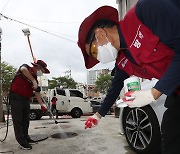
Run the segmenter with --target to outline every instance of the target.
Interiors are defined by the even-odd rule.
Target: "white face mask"
[[[42,76],[43,74],[44,73],[40,70],[38,70],[36,74],[38,76]]]
[[[113,46],[112,46],[111,42],[108,41],[108,43],[102,46],[98,46],[97,60],[104,64],[111,62],[115,60],[116,60],[118,54],[118,50]]]

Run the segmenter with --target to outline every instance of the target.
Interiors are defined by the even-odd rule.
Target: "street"
[[[60,154],[58,153],[67,154],[110,154],[108,153],[115,154],[136,154],[131,151],[126,141],[124,136],[120,134],[119,127],[119,119],[114,117],[114,115],[109,115],[102,119],[97,127],[90,129],[84,129],[84,123],[88,116],[83,116],[77,119],[73,119],[69,116],[65,116],[61,117],[57,120],[59,123],[54,125],[54,121],[47,116],[45,116],[40,120],[30,122],[29,134],[32,135],[32,138],[37,139],[48,137],[48,139],[42,141],[37,144],[33,145],[33,149],[29,151],[27,149],[26,151],[19,148],[18,144],[15,139],[14,135],[13,126],[9,126],[9,133],[7,138],[5,142],[0,144],[0,151],[13,151],[14,153],[21,154],[27,153],[28,154]],[[5,135],[5,128],[0,130],[1,138]],[[52,138],[51,135],[52,135],[59,138]]]

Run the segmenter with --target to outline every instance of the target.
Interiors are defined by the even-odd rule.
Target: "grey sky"
[[[14,66],[18,68],[21,64],[26,63],[30,65],[30,62],[32,62],[30,51],[27,40],[22,31],[23,28],[29,28],[31,33],[30,38],[35,57],[43,60],[47,63],[51,73],[47,78],[63,76],[65,71],[71,69],[73,79],[77,82],[86,83],[86,73],[87,71],[84,65],[84,61],[81,53],[76,43],[77,39],[79,26],[82,21],[97,8],[104,5],[109,5],[117,8],[116,0],[50,0],[0,0],[0,12],[4,15],[17,20],[47,31],[60,36],[58,37],[51,35],[35,29],[1,17],[0,26],[3,30],[2,41],[2,61],[5,61]],[[105,65],[99,64],[92,69],[113,68],[113,63]],[[60,37],[67,38],[68,40],[60,38]]]

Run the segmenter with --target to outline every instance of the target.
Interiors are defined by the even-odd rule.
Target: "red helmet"
[[[110,6],[103,6],[94,11],[91,15],[84,19],[84,20],[81,24],[79,29],[78,40],[78,45],[81,49],[84,59],[86,68],[88,69],[91,68],[99,62],[99,61],[95,59],[87,54],[85,48],[86,38],[91,28],[94,24],[97,21],[103,19],[108,19],[116,23],[118,23],[118,13],[117,9],[114,8]]]
[[[35,63],[30,63],[34,66],[39,66],[43,68],[45,72],[42,72],[48,74],[51,72],[47,69],[47,65],[44,61],[40,60],[36,60],[38,61]]]

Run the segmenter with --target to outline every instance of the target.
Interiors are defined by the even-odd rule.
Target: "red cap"
[[[44,61],[40,60],[36,60],[38,61],[35,63],[30,63],[34,66],[39,66],[43,68],[45,72],[42,72],[48,74],[51,72],[47,69],[47,65]]]
[[[91,15],[84,19],[84,20],[81,24],[79,29],[78,40],[78,45],[81,49],[82,53],[84,57],[85,65],[87,69],[91,68],[99,62],[99,61],[90,56],[86,53],[85,46],[86,37],[87,37],[89,31],[96,21],[103,19],[108,19],[116,23],[118,23],[118,13],[117,9],[114,8],[110,6],[103,6],[94,11]]]

